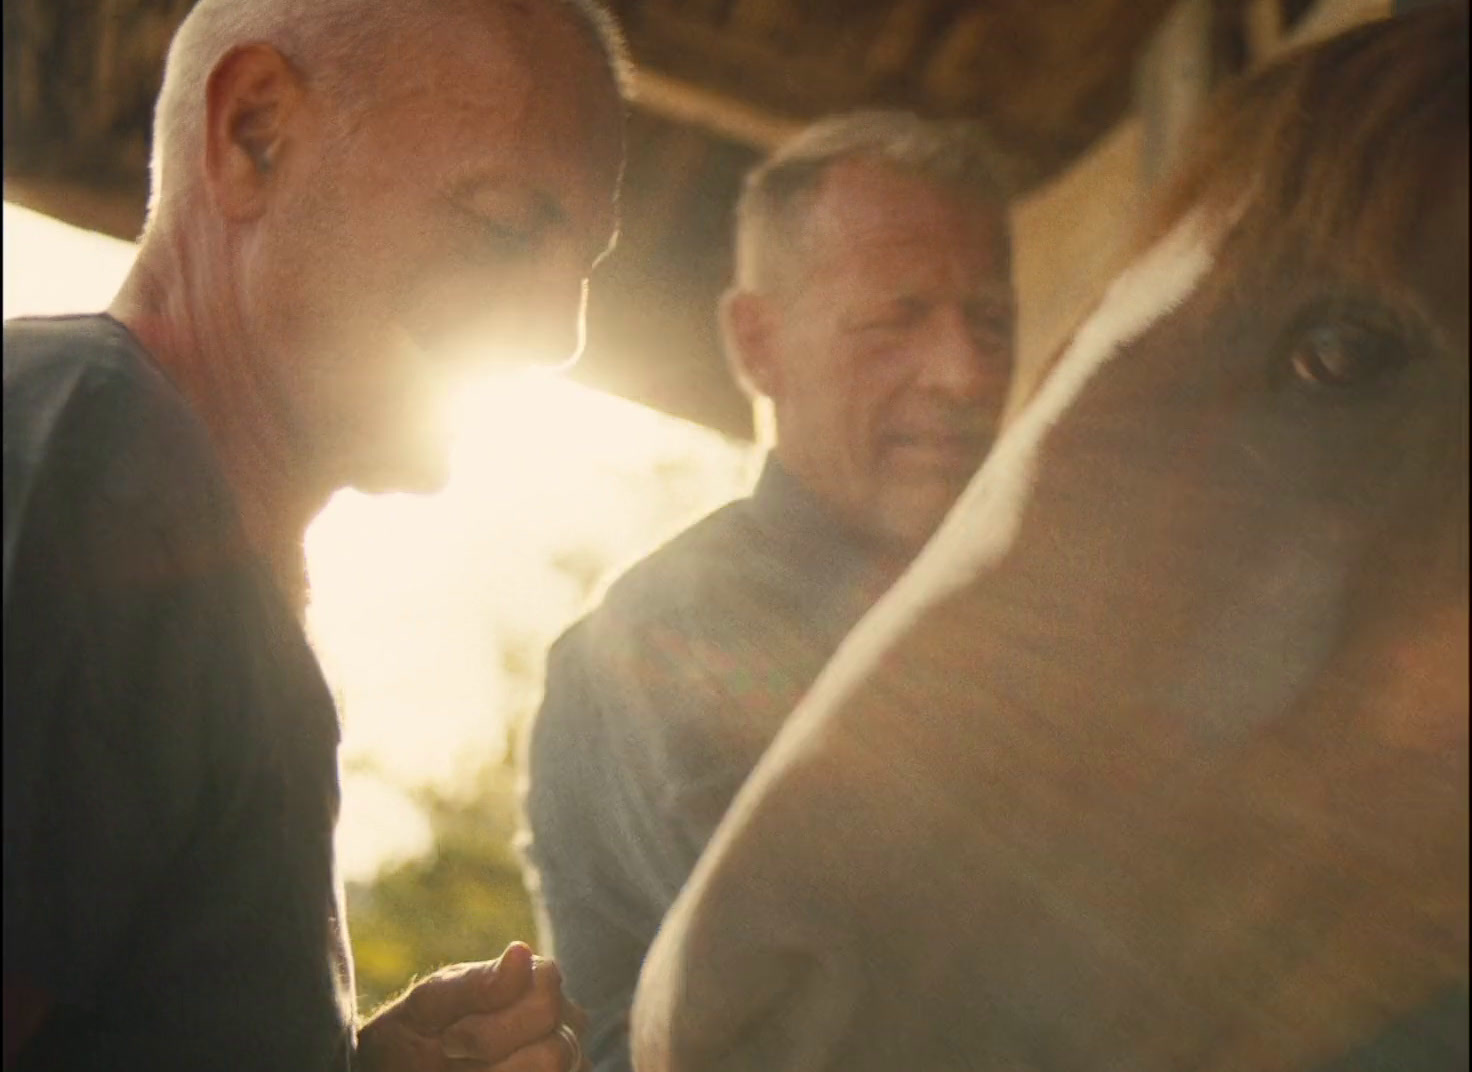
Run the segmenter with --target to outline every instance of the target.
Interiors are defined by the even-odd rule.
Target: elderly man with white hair
[[[579,1067],[581,1011],[563,998],[557,967],[516,943],[496,961],[454,966],[426,978],[359,1028],[332,837],[338,807],[337,712],[302,630],[304,527],[337,488],[428,490],[443,482],[446,452],[427,415],[474,348],[564,358],[580,345],[586,279],[611,242],[623,148],[624,47],[610,18],[590,0],[200,0],[172,42],[157,112],[151,207],[135,268],[106,314],[6,323],[4,339],[4,1068],[163,1070],[546,1070]]]

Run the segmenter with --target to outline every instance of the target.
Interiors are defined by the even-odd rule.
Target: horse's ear
[[[760,294],[734,288],[723,294],[719,307],[721,330],[727,358],[738,380],[750,390],[766,398],[775,399],[781,391],[781,363],[778,357],[777,320],[771,302]]]

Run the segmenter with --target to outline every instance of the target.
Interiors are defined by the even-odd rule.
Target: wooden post
[[[1280,46],[1284,33],[1284,21],[1280,0],[1249,0],[1243,14],[1245,35],[1247,42],[1250,65],[1255,67],[1270,59]]]
[[[1178,0],[1146,45],[1135,67],[1135,105],[1143,124],[1141,176],[1145,187],[1152,186],[1167,174],[1174,163],[1184,135],[1199,114],[1212,88],[1212,56],[1211,39],[1213,12],[1211,0]]]
[[[1282,43],[1284,47],[1302,45],[1328,38],[1357,25],[1390,17],[1394,12],[1393,0],[1318,0],[1290,31]]]

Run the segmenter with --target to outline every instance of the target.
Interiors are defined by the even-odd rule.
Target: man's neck
[[[270,563],[279,585],[299,614],[304,611],[306,598],[304,539],[306,527],[331,494],[331,487],[314,480],[298,445],[293,442],[286,413],[237,307],[228,297],[236,292],[217,271],[218,258],[201,256],[195,243],[154,235],[146,242],[135,267],[107,311],[130,330],[166,372],[206,426],[236,498],[248,542]]]

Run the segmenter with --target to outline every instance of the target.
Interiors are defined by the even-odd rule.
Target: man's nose
[[[1012,360],[1012,340],[999,334],[980,331],[961,307],[943,306],[933,312],[924,345],[918,356],[917,380],[923,387],[959,402],[969,404],[1000,399],[1006,392]]]

